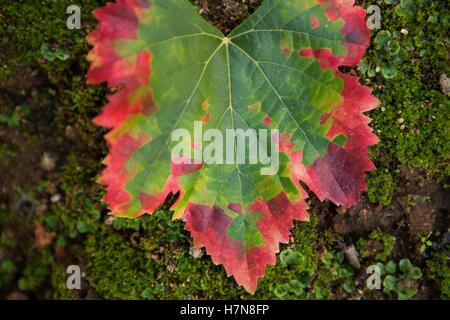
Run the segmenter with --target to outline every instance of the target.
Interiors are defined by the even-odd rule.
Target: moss
[[[368,183],[368,187],[367,192],[369,200],[373,203],[378,203],[383,205],[387,205],[391,204],[393,196],[397,188],[394,182],[392,174],[386,169],[381,168],[377,170],[370,173],[367,178]]]
[[[381,141],[378,145],[372,148],[372,157],[383,167],[389,166],[394,170],[405,165],[424,169],[441,179],[449,175],[449,166],[448,160],[450,153],[448,124],[450,120],[450,107],[447,96],[441,92],[439,85],[440,74],[449,74],[448,53],[446,44],[449,9],[439,1],[415,1],[414,11],[399,15],[400,5],[388,5],[380,1],[376,1],[382,8],[382,30],[374,33],[374,37],[388,30],[391,37],[389,41],[397,43],[399,50],[399,59],[388,57],[385,47],[375,45],[370,48],[366,57],[359,69],[361,74],[366,77],[365,81],[376,88],[375,93],[382,102],[381,106],[371,113],[372,124]],[[392,179],[379,173],[371,176],[368,185],[375,186],[382,181],[386,189],[379,193],[372,189],[371,194],[372,199],[380,202],[389,200],[388,192]],[[373,71],[377,68],[382,68],[388,62],[393,64],[395,59],[395,75],[387,78],[380,72]],[[438,17],[440,23],[429,23],[429,17]],[[399,33],[402,29],[407,30],[407,35]],[[429,53],[424,54],[423,50]]]
[[[436,283],[439,288],[441,293],[440,297],[443,299],[450,300],[450,259],[448,253],[450,250],[450,245],[445,250],[441,252],[437,251],[432,252],[429,259],[426,262],[430,276]]]
[[[113,218],[112,227],[103,227],[92,237],[86,242],[86,251],[88,255],[89,281],[96,289],[97,294],[104,298],[158,299],[165,298],[170,299],[188,297],[205,297],[207,287],[213,287],[219,290],[230,287],[230,282],[225,286],[221,280],[228,281],[221,272],[216,272],[218,267],[212,266],[213,271],[208,270],[208,265],[211,269],[210,261],[203,259],[195,259],[189,255],[189,246],[183,248],[182,243],[186,241],[187,235],[179,222],[172,222],[170,218],[170,212],[159,211],[151,217],[147,216],[140,219],[129,219]],[[149,233],[153,236],[145,236]]]
[[[59,299],[68,300],[74,298],[74,292],[68,289],[66,283],[67,279],[66,268],[62,266],[55,264],[51,273],[50,278],[50,282],[52,287],[54,291],[53,295],[51,298],[55,299]]]
[[[385,84],[391,88],[379,96],[383,103],[380,110],[372,114],[374,128],[376,129],[381,141],[373,150],[377,159],[384,159],[387,153],[391,159],[395,159],[402,164],[423,169],[435,174],[439,179],[449,172],[448,161],[450,154],[449,146],[446,142],[449,138],[447,125],[450,120],[449,116],[450,112],[449,106],[444,95],[437,91],[430,91],[423,88],[420,80],[408,78],[409,72],[405,72],[405,78],[399,79],[395,82],[391,81]]]
[[[101,221],[100,219],[101,215],[100,213],[101,207],[100,199],[102,195],[101,187],[93,182],[92,174],[85,169],[90,167],[95,169],[96,165],[86,166],[83,158],[76,157],[72,154],[69,156],[67,164],[63,167],[64,175],[64,179],[60,185],[62,193],[66,195],[65,202],[59,202],[52,205],[50,213],[43,218],[43,221],[48,228],[66,235],[71,238],[75,238],[80,234],[94,233],[99,229]],[[91,197],[85,197],[86,193],[94,195]],[[84,164],[79,164],[80,160]]]
[[[344,297],[351,293],[354,287],[354,269],[344,261],[343,253],[326,249],[336,247],[336,236],[327,232],[320,234],[317,231],[318,221],[316,216],[312,214],[310,223],[301,223],[293,232],[294,244],[287,250],[282,251],[281,256],[281,261],[278,261],[275,267],[268,272],[262,282],[259,290],[264,290],[265,283],[270,282],[269,287],[273,296],[280,299],[330,299],[337,296]],[[287,259],[288,255],[292,258]]]
[[[19,278],[18,282],[18,286],[20,290],[29,291],[37,291],[44,283],[46,281],[51,269],[51,266],[53,262],[53,256],[51,252],[47,250],[43,250],[36,253],[34,257],[31,254],[30,256],[34,258],[29,262],[23,270]]]
[[[358,251],[363,259],[370,259],[374,262],[386,262],[392,253],[395,247],[396,241],[395,237],[376,229],[369,234],[368,239],[360,238],[356,243]]]
[[[189,245],[184,246],[177,242],[186,241],[187,235],[183,230],[181,223],[167,224],[156,223],[161,219],[170,219],[170,213],[159,211],[152,219],[143,219],[127,222],[119,220],[121,222],[114,222],[115,233],[98,232],[87,241],[86,252],[89,256],[89,281],[99,295],[104,298],[119,298],[136,299],[140,298],[155,299],[231,298],[244,293],[243,289],[237,286],[232,279],[228,278],[224,273],[222,267],[214,266],[208,257],[196,259],[189,255]],[[125,233],[119,234],[117,230],[132,230],[136,232],[133,236],[129,236]],[[143,234],[152,234],[152,238]]]
[[[215,266],[207,255],[195,259],[189,252],[189,237],[181,222],[171,222],[171,212],[159,211],[153,216],[147,216],[142,219],[126,219],[114,218],[113,227],[104,227],[87,241],[86,251],[89,257],[89,281],[101,297],[111,298],[182,299],[232,299],[238,297],[249,299],[261,299],[276,298],[275,290],[278,284],[301,278],[308,274],[312,276],[320,271],[322,245],[333,240],[320,237],[317,232],[317,221],[314,217],[310,223],[301,223],[294,231],[295,242],[288,247],[302,255],[302,263],[294,266],[287,267],[278,262],[275,266],[269,266],[265,276],[260,282],[259,289],[254,296],[248,294],[231,278],[226,276],[222,266]],[[319,281],[311,284],[311,293],[302,295],[292,295],[291,297],[313,298],[318,291],[324,297],[331,297],[328,288],[330,284],[325,274]],[[129,231],[134,232],[130,237]]]
[[[5,260],[0,262],[0,287],[2,287],[6,285],[13,279],[14,269],[15,268],[13,262],[9,260]]]
[[[93,27],[96,23],[91,15],[91,11],[107,1],[85,1],[82,6],[81,17],[84,30],[70,30],[66,27],[66,20],[68,16],[66,12],[67,7],[74,3],[69,0],[56,1],[48,0],[40,1],[38,6],[35,1],[26,1],[20,0],[11,2],[6,5],[2,5],[2,18],[0,24],[0,47],[5,48],[11,48],[9,40],[14,39],[14,50],[3,52],[8,58],[8,64],[0,64],[0,78],[7,79],[25,65],[37,61],[47,70],[50,78],[62,71],[67,71],[71,69],[71,59],[62,60],[58,59],[51,61],[45,58],[45,53],[41,48],[44,44],[50,50],[67,51],[70,58],[77,57],[86,51],[87,46],[85,42],[85,30]],[[57,77],[54,81],[61,81],[62,77]]]
[[[102,298],[117,299],[135,299],[140,298],[141,293],[155,280],[153,267],[151,261],[145,258],[145,254],[142,250],[136,249],[129,245],[125,238],[117,234],[112,234],[107,236],[103,233],[98,233],[94,236],[89,238],[86,244],[86,254],[90,257],[88,266],[90,271],[88,275],[89,281],[95,286],[97,294]]]
[[[293,233],[294,243],[286,250],[282,251],[281,256],[286,258],[288,251],[293,253],[295,260],[288,263],[279,257],[275,266],[269,270],[262,282],[261,287],[268,287],[274,297],[281,299],[312,299],[314,292],[318,290],[313,288],[313,276],[318,272],[318,268],[320,261],[320,253],[323,249],[316,231],[317,225],[317,220],[315,216],[311,216],[311,222],[298,224]],[[325,286],[324,290],[328,293],[328,288]]]

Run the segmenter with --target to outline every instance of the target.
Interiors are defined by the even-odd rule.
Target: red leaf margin
[[[140,21],[143,17],[143,9],[148,8],[149,4],[145,1],[135,0],[117,0],[116,3],[109,3],[105,6],[95,10],[93,14],[99,22],[97,29],[89,34],[87,38],[88,43],[93,47],[89,53],[88,59],[91,63],[87,76],[87,83],[92,84],[107,83],[108,87],[113,88],[119,87],[117,92],[108,97],[109,103],[102,108],[102,113],[93,120],[96,125],[112,129],[105,137],[110,149],[110,153],[103,162],[107,166],[98,182],[106,186],[106,194],[103,198],[112,214],[119,215],[126,211],[128,207],[128,203],[132,200],[130,194],[125,191],[125,184],[131,178],[125,167],[126,162],[133,153],[152,138],[141,135],[134,137],[127,133],[123,134],[120,129],[125,122],[134,116],[149,114],[155,107],[149,86],[151,57],[149,50],[145,50],[127,59],[118,56],[113,49],[115,40],[136,39]],[[130,95],[141,90],[134,100],[130,102]],[[144,209],[135,216],[145,214]]]
[[[372,90],[360,84],[358,77],[351,76],[340,71],[339,66],[357,66],[370,44],[370,31],[365,20],[366,13],[364,9],[354,5],[354,0],[318,0],[327,6],[327,16],[330,22],[342,17],[345,23],[342,31],[347,40],[346,44],[347,56],[334,56],[329,49],[320,49],[316,50],[304,49],[299,54],[304,57],[312,57],[318,60],[323,69],[330,69],[345,83],[342,93],[343,103],[339,106],[323,116],[323,122],[332,119],[332,126],[326,137],[331,139],[343,133],[348,139],[343,148],[330,143],[327,155],[316,160],[311,167],[302,166],[301,155],[296,155],[299,177],[316,195],[321,200],[328,199],[347,208],[359,202],[360,193],[368,188],[365,182],[365,172],[374,171],[375,167],[369,156],[369,146],[377,144],[379,140],[369,125],[371,119],[363,114],[377,107],[381,102],[372,95]]]

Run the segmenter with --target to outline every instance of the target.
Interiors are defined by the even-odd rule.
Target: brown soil
[[[201,8],[200,12],[204,18],[221,30],[224,34],[228,34],[246,18],[258,8],[261,3],[261,0],[242,0],[238,1],[234,0],[195,0],[192,2]]]

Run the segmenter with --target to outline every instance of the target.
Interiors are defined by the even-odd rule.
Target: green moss
[[[222,266],[215,266],[207,255],[197,259],[190,255],[188,235],[181,222],[171,222],[171,212],[159,211],[155,215],[143,217],[142,219],[126,219],[114,218],[113,228],[104,227],[87,241],[86,251],[89,256],[89,281],[101,297],[110,298],[183,299],[232,299],[238,297],[249,299],[259,299],[276,298],[277,285],[285,282],[294,283],[305,280],[305,275],[310,277],[318,272],[321,265],[320,253],[322,246],[331,241],[331,236],[320,238],[316,231],[317,221],[314,217],[310,223],[300,223],[294,232],[295,243],[291,245],[292,250],[302,255],[302,263],[289,266],[278,263],[274,266],[269,266],[265,276],[260,282],[259,289],[254,296],[248,294],[231,278],[226,276]],[[324,297],[331,297],[328,288],[330,284],[326,275],[317,282],[310,284],[310,291],[298,295],[298,291],[290,297],[312,298],[319,294]],[[130,236],[130,231],[135,233]]]
[[[377,159],[382,160],[388,154],[389,158],[397,160],[402,164],[424,169],[442,178],[449,172],[448,158],[450,157],[450,150],[448,144],[449,135],[447,125],[450,120],[449,116],[450,111],[446,96],[435,90],[426,90],[418,79],[412,79],[407,76],[410,72],[405,72],[405,78],[393,82],[385,83],[390,89],[379,96],[383,103],[380,109],[372,114],[373,124],[382,141],[373,149]]]
[[[8,64],[0,64],[0,78],[7,79],[25,65],[37,61],[49,71],[50,78],[63,70],[67,72],[71,69],[71,60],[87,50],[84,30],[94,27],[95,21],[91,14],[92,10],[103,4],[107,1],[85,1],[81,9],[83,30],[69,30],[66,26],[67,15],[66,8],[74,3],[69,0],[54,1],[50,0],[42,0],[38,4],[34,1],[14,1],[2,6],[2,18],[0,24],[0,47],[5,48],[14,48],[1,53],[8,57]],[[71,59],[56,59],[52,61],[46,58],[46,51],[65,52]],[[11,46],[10,39],[14,39],[14,46]],[[40,50],[44,46],[48,50]],[[62,81],[59,77],[55,81]]]
[[[46,215],[43,220],[45,224],[49,229],[61,232],[71,238],[75,238],[80,234],[93,233],[97,231],[101,225],[100,214],[100,210],[101,206],[100,199],[102,195],[101,187],[93,182],[92,174],[86,169],[98,167],[100,171],[100,165],[94,164],[85,166],[86,161],[82,158],[77,157],[73,154],[71,154],[66,165],[64,167],[64,179],[61,183],[61,189],[66,196],[66,201],[56,203],[52,205],[50,214]],[[92,197],[86,197],[85,194],[92,194]]]
[[[273,269],[275,273],[268,272],[262,282],[262,288],[265,282],[270,282],[270,289],[275,297],[281,299],[330,299],[337,296],[342,297],[350,297],[355,288],[354,277],[355,271],[344,259],[343,252],[326,249],[336,247],[336,236],[327,232],[320,234],[317,231],[317,218],[313,215],[310,222],[301,224],[294,232],[293,238],[297,240],[294,245],[289,249],[282,251],[280,256],[280,260]]]
[[[450,156],[448,124],[450,120],[450,106],[447,96],[441,92],[439,84],[440,74],[449,74],[448,51],[446,45],[449,11],[440,1],[414,1],[414,10],[405,12],[399,15],[401,5],[388,5],[381,2],[377,3],[382,7],[382,30],[373,32],[377,41],[369,50],[367,56],[360,66],[360,71],[370,85],[375,84],[375,93],[382,102],[381,106],[370,114],[373,120],[372,124],[381,141],[378,145],[372,148],[372,157],[383,167],[390,166],[394,172],[396,168],[405,165],[424,169],[441,179],[448,176],[450,167],[447,160]],[[389,202],[388,190],[392,180],[386,174],[376,173],[371,184],[371,200]],[[395,75],[386,78],[382,73],[383,67],[395,68]],[[380,182],[385,186],[381,193],[372,189]],[[395,43],[397,59],[390,56],[392,43]],[[429,17],[435,17],[441,23],[429,23]],[[399,33],[403,29],[407,30],[407,35]],[[380,73],[374,71],[379,67]],[[382,36],[388,40],[381,40]]]
[[[141,293],[150,285],[155,283],[154,268],[150,260],[147,259],[143,251],[132,247],[125,238],[118,234],[113,234],[106,236],[104,233],[100,232],[94,236],[89,238],[86,244],[86,253],[89,257],[89,270],[88,278],[91,284],[95,286],[97,294],[102,298],[117,299],[135,299],[140,298]]]
[[[317,232],[317,219],[313,215],[310,222],[306,223],[301,223],[293,232],[294,244],[288,249],[282,251],[275,267],[271,269],[266,275],[270,276],[263,279],[261,287],[265,287],[267,283],[273,296],[279,299],[312,299],[317,291],[323,289],[328,296],[328,285],[314,287],[313,277],[318,271],[320,260],[320,253],[323,249],[321,240],[325,241],[326,237],[319,239]]]
[[[18,285],[19,289],[26,291],[37,291],[42,285],[47,278],[51,269],[51,266],[53,262],[53,256],[51,252],[47,250],[44,250],[37,252],[35,256],[31,255],[33,258],[26,266],[23,271],[18,281]]]
[[[367,192],[369,200],[373,203],[378,203],[383,205],[387,205],[391,204],[393,196],[397,188],[394,182],[392,174],[386,169],[381,168],[370,173],[367,177],[367,181],[368,187]]]
[[[50,278],[51,285],[54,290],[53,296],[51,298],[55,299],[59,299],[68,300],[74,298],[74,291],[68,289],[66,284],[67,278],[66,268],[62,266],[55,264],[51,273]]]
[[[9,260],[5,260],[0,262],[0,287],[2,287],[6,285],[11,281],[13,277],[14,269],[15,268],[13,262]]]
[[[134,237],[130,237],[124,234],[114,233],[99,232],[88,240],[86,250],[89,255],[89,282],[95,287],[98,294],[105,298],[144,298],[148,299],[217,298],[231,298],[244,293],[243,289],[237,286],[235,282],[224,274],[222,267],[214,266],[209,257],[198,259],[193,258],[189,253],[189,245],[183,244],[187,237],[180,221],[172,224],[158,223],[162,220],[170,220],[170,212],[159,211],[155,216],[142,219],[125,221],[121,219],[114,219],[114,230],[132,230],[136,232]],[[151,234],[151,237],[143,234]]]
[[[395,247],[396,241],[395,237],[376,229],[369,234],[368,239],[362,238],[358,239],[356,246],[361,258],[366,259],[370,258],[371,261],[376,262],[386,262],[392,253]],[[372,242],[376,241],[381,248],[381,250],[372,249],[369,240]]]
[[[448,247],[441,252],[435,251],[431,253],[431,257],[426,262],[427,268],[428,266],[428,271],[431,277],[436,283],[440,290],[442,299],[450,300],[450,258],[448,254],[450,246],[446,246]]]

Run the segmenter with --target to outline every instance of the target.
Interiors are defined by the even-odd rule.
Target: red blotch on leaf
[[[314,29],[319,27],[320,26],[320,22],[318,18],[313,16],[311,19],[311,25],[313,29],[314,27]]]
[[[268,116],[267,116],[263,119],[263,122],[266,126],[270,126],[272,122],[271,118]]]
[[[236,213],[241,214],[242,212],[242,205],[238,203],[230,203],[228,206],[228,208]]]
[[[354,6],[354,0],[319,0],[318,2],[325,5],[327,9],[326,14],[330,22],[340,18],[344,20],[345,24],[342,30],[342,32],[346,39],[347,54],[339,60],[338,64],[349,66],[357,65],[365,53],[370,43],[370,30],[365,19],[366,12],[362,7]]]

